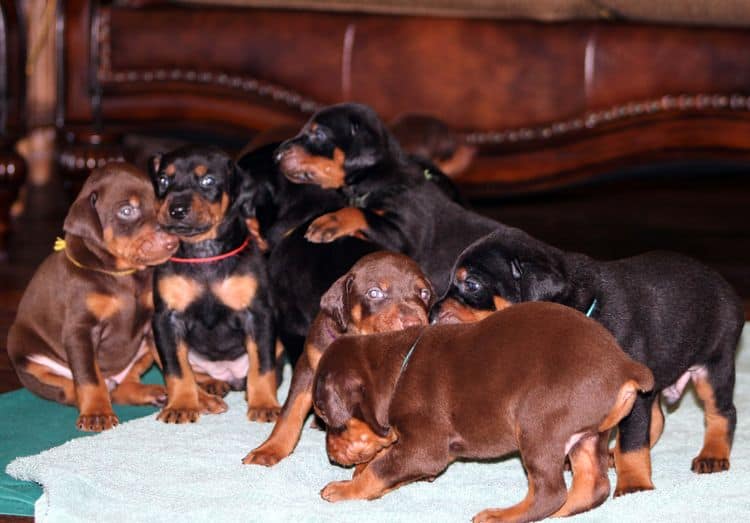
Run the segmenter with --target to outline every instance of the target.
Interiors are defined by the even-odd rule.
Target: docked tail
[[[598,428],[600,432],[610,429],[619,423],[620,420],[629,414],[637,396],[638,392],[648,392],[654,387],[654,378],[652,372],[645,366],[636,362],[631,362],[628,374],[630,377],[619,389],[616,399],[612,408]]]

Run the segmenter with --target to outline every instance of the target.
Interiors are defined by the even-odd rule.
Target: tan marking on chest
[[[122,305],[120,298],[110,295],[93,292],[87,294],[85,300],[87,310],[93,314],[99,321],[112,317],[121,309]]]
[[[140,297],[140,304],[145,308],[150,310],[154,308],[153,299],[153,292],[150,290],[143,292]]]
[[[192,279],[177,275],[173,275],[159,279],[158,288],[160,296],[170,309],[180,312],[184,312],[203,292],[203,286],[199,283]]]
[[[225,305],[234,310],[241,310],[249,307],[256,293],[257,287],[257,280],[251,275],[239,275],[237,276],[232,276],[220,282],[217,282],[211,285],[211,290],[216,297]]]

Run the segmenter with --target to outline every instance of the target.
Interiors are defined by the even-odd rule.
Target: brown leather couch
[[[168,132],[189,129],[242,137],[282,124],[299,124],[320,106],[350,99],[372,104],[387,120],[405,113],[428,113],[442,118],[480,151],[476,163],[457,180],[471,193],[494,194],[545,188],[603,174],[615,169],[659,160],[692,157],[747,160],[750,143],[750,64],[748,60],[750,12],[733,0],[606,1],[580,0],[429,1],[385,2],[343,0],[221,0],[217,2],[140,0],[67,0],[58,13],[60,67],[58,124],[69,136],[69,152],[62,155],[70,167],[92,164],[97,147],[85,148],[93,131],[100,148],[103,135],[132,131]]]

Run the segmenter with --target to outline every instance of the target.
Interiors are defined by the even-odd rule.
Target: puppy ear
[[[162,155],[161,153],[157,153],[149,158],[148,165],[148,172],[153,181],[154,180],[159,170],[161,165]]]
[[[324,372],[318,372],[313,391],[313,398],[316,411],[326,424],[333,429],[341,429],[352,416],[352,405],[360,400],[359,395],[360,388],[358,380],[349,372],[342,376]]]
[[[97,242],[102,242],[103,229],[99,214],[96,207],[102,185],[101,180],[103,176],[103,170],[97,170],[92,173],[84,184],[83,188],[71,206],[64,221],[63,228],[66,233]]]
[[[352,273],[347,273],[336,280],[321,298],[320,305],[321,310],[333,319],[342,332],[346,331],[350,320],[350,302],[349,295],[354,277]]]
[[[516,266],[511,261],[511,268],[514,277],[517,270],[520,274],[520,278],[516,278],[520,281],[521,300],[526,301],[554,301],[563,294],[567,286],[567,280],[562,262],[554,253],[545,253],[537,250],[530,258],[521,261],[514,259]],[[522,271],[521,267],[528,267]]]

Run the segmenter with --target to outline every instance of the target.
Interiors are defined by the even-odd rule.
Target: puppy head
[[[216,238],[220,225],[230,218],[239,205],[237,201],[243,185],[243,175],[230,157],[219,149],[208,147],[184,146],[166,154],[152,157],[150,163],[150,173],[159,203],[158,222],[165,230],[179,236],[182,241],[193,243]]]
[[[347,346],[351,343],[362,343],[362,340],[354,340],[341,338],[332,344],[321,359],[313,386],[313,403],[316,414],[325,422],[327,430],[327,450],[331,459],[346,466],[369,461],[383,448],[393,443],[396,439],[395,431],[389,426],[387,410],[390,403],[390,398],[386,398],[381,387],[374,387],[369,365],[360,355],[352,358],[352,353],[357,354],[360,348]]]
[[[337,280],[321,298],[321,311],[333,319],[341,331],[351,334],[368,334],[398,330],[417,325],[426,325],[428,321],[428,313],[435,299],[433,287],[416,262],[405,255],[387,252],[376,252],[363,257],[344,275]]]
[[[568,288],[563,263],[563,252],[538,241],[517,229],[508,228],[494,232],[471,245],[460,255],[454,266],[449,289],[431,311],[431,321],[439,323],[453,323],[478,321],[495,311],[523,301],[558,301]]]
[[[407,153],[427,160],[434,164],[444,173],[450,177],[457,176],[466,170],[471,164],[477,151],[475,147],[463,143],[460,136],[441,120],[430,116],[417,114],[407,114],[394,121],[391,126],[391,130],[403,150]]]
[[[292,182],[314,184],[327,189],[334,189],[347,185],[353,173],[401,156],[401,151],[396,141],[374,111],[369,107],[358,104],[340,104],[323,109],[314,115],[295,137],[282,143],[277,150],[276,160],[282,173]]]
[[[119,268],[140,268],[165,262],[175,251],[179,245],[176,237],[161,230],[157,225],[156,212],[157,204],[153,189],[147,175],[132,165],[122,162],[113,162],[93,171],[84,184],[81,191],[71,206],[63,224],[66,233],[79,237],[92,244],[109,252],[116,260]]]

